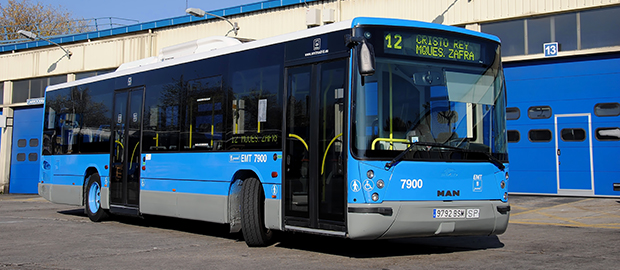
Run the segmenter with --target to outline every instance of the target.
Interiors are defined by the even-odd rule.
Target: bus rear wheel
[[[86,188],[84,192],[85,204],[85,211],[91,221],[98,222],[108,217],[107,211],[101,208],[101,184],[100,177],[98,173],[94,173],[89,176],[87,180],[87,184]]]
[[[265,200],[264,193],[261,183],[257,178],[248,178],[243,183],[241,195],[242,195],[241,212],[242,234],[247,245],[251,247],[257,247],[266,246],[271,243],[273,232],[265,227],[264,216],[264,204]]]

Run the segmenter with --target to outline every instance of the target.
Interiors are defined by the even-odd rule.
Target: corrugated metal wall
[[[240,29],[238,37],[259,39],[306,29],[306,10],[311,9],[334,9],[336,20],[346,20],[360,16],[385,17],[409,19],[431,22],[435,21],[450,25],[462,25],[506,19],[601,7],[609,5],[620,4],[620,0],[439,0],[327,0],[254,12],[228,17],[239,24]],[[80,72],[118,67],[120,64],[156,55],[161,48],[206,37],[225,34],[232,28],[227,22],[219,20],[209,20],[184,25],[158,29],[152,33],[131,34],[127,36],[99,39],[88,42],[64,46],[73,52],[72,59],[57,61],[65,53],[54,47],[49,47],[0,55],[0,81],[15,80],[36,77]],[[58,61],[54,70],[49,67]]]

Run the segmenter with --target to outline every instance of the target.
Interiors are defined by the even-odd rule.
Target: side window
[[[109,152],[109,138],[110,134],[109,127],[111,120],[112,93],[110,85],[112,81],[105,81],[76,87],[57,90],[47,93],[45,109],[43,144],[43,155],[56,154],[89,153],[100,153]],[[30,145],[39,145],[39,140],[34,139],[30,141]]]
[[[280,95],[280,76],[282,73],[280,64],[252,69],[233,71],[232,75],[233,100],[229,101],[231,106],[232,124],[232,136],[229,149],[277,149],[281,143],[279,139],[281,135],[282,113]]]
[[[520,135],[519,131],[515,130],[508,130],[507,132],[508,142],[511,143],[515,143],[520,141]]]
[[[510,108],[506,108],[506,119],[509,120],[516,120],[520,118],[520,112],[519,108],[515,107],[508,107]]]
[[[567,128],[561,130],[561,139],[564,141],[584,141],[586,137],[586,133],[584,129],[578,128]]]
[[[26,147],[27,143],[27,140],[25,139],[19,139],[18,142],[18,147]]]
[[[614,128],[599,128],[595,130],[597,140],[602,141],[620,141],[620,128],[616,127],[612,127]]]
[[[536,129],[534,130],[530,130],[528,133],[529,140],[532,142],[547,142],[551,141],[552,137],[552,133],[550,130],[546,129]]]
[[[224,116],[225,94],[222,90],[222,76],[213,77],[200,79],[188,82],[187,98],[185,108],[185,117],[181,139],[181,143],[183,151],[190,150],[195,151],[208,150],[223,150],[224,137]]]
[[[528,117],[531,119],[546,119],[550,118],[552,114],[552,109],[548,106],[533,106],[535,107],[530,107],[528,110]]]
[[[187,85],[182,81],[182,75],[176,73],[175,69],[164,69],[153,71],[154,84],[146,88],[144,107],[142,148],[144,152],[179,151],[179,141],[181,125],[181,117],[182,107],[181,98],[184,94]],[[170,80],[171,76],[174,78],[180,78]]]
[[[600,117],[611,116],[616,116],[620,115],[620,104],[618,103],[599,103],[594,106],[594,114]]]

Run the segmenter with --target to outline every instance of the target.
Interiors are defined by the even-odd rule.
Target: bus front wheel
[[[245,241],[248,246],[253,247],[266,246],[270,244],[272,238],[273,232],[265,227],[264,216],[264,204],[265,200],[264,193],[261,183],[257,178],[248,178],[243,182],[241,196],[242,194],[241,213],[242,233]]]
[[[84,192],[85,204],[85,211],[91,221],[98,222],[104,219],[108,216],[106,211],[101,208],[101,184],[100,177],[98,173],[94,173],[89,176],[87,180],[87,184],[86,188]]]

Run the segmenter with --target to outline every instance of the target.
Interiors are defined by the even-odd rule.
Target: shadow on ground
[[[347,257],[362,258],[375,258],[401,256],[441,254],[501,248],[505,246],[497,236],[477,236],[413,238],[364,241],[288,232],[277,232],[273,248],[293,249]],[[120,216],[111,216],[106,222],[117,222],[128,225],[158,228],[227,239],[234,241],[243,241],[242,233],[229,233],[229,225],[175,218],[148,215],[141,218]],[[83,209],[75,209],[73,210],[59,211],[60,214],[88,218]]]

